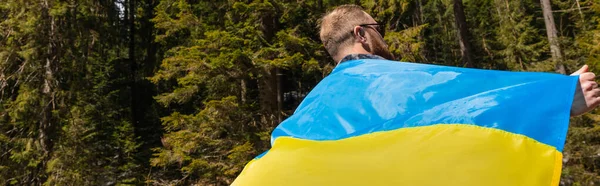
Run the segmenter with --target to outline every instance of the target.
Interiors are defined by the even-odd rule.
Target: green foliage
[[[242,169],[243,165],[259,153],[268,148],[268,141],[260,140],[264,133],[270,131],[284,114],[288,114],[292,111],[281,107],[277,104],[277,77],[280,72],[290,83],[288,88],[279,87],[279,91],[303,90],[308,91],[315,81],[323,77],[323,68],[330,64],[319,44],[312,39],[317,34],[316,30],[301,31],[307,27],[299,27],[297,22],[308,16],[309,11],[300,5],[290,2],[255,1],[250,3],[238,2],[220,2],[212,5],[224,10],[225,14],[187,14],[193,12],[202,12],[194,8],[200,8],[179,0],[180,7],[194,7],[175,10],[162,3],[172,3],[164,1],[157,7],[158,16],[153,19],[157,25],[173,25],[181,23],[185,17],[199,21],[176,28],[189,31],[189,38],[177,38],[178,34],[169,28],[161,29],[158,38],[172,38],[173,43],[180,43],[168,49],[159,71],[148,79],[155,84],[172,88],[155,97],[157,101],[166,107],[174,110],[172,114],[161,119],[166,131],[162,139],[163,148],[155,148],[155,154],[150,164],[173,172],[168,175],[162,172],[156,173],[148,182],[160,184],[207,184],[228,185]],[[311,28],[315,28],[318,17],[313,15]],[[311,86],[302,86],[303,81]],[[207,27],[212,30],[202,30]]]
[[[541,17],[541,13],[535,14],[527,14],[527,10],[532,10],[534,8],[530,3],[518,1],[504,1],[496,0],[496,9],[498,14],[504,16],[499,16],[499,28],[496,35],[497,39],[498,53],[501,60],[509,69],[522,70],[527,70],[527,66],[532,63],[540,61],[539,57],[542,53],[549,50],[550,47],[542,48],[547,45],[547,40],[543,37],[538,36],[544,36],[544,32],[540,32],[534,21],[534,17]]]
[[[168,133],[163,136],[162,141],[164,148],[157,148],[155,157],[151,159],[152,166],[166,167],[177,167],[185,176],[195,180],[196,183],[210,184],[221,183],[228,177],[236,176],[240,168],[245,162],[255,154],[252,144],[246,141],[249,135],[248,127],[243,125],[247,120],[236,102],[237,97],[227,97],[220,100],[215,100],[205,103],[205,109],[194,115],[183,115],[176,112],[162,119]]]
[[[121,75],[129,72],[123,66],[123,49],[127,49],[125,40],[117,39],[124,25],[119,23],[118,7],[113,3],[104,4],[96,1],[48,1],[41,3],[18,1],[10,1],[1,5],[0,13],[5,19],[0,24],[2,28],[0,50],[0,85],[0,132],[5,139],[1,146],[0,167],[1,167],[0,182],[4,185],[74,185],[129,184],[139,183],[143,175],[139,175],[140,163],[135,158],[140,147],[132,120],[129,116],[131,112],[130,91],[121,85],[129,83],[128,78]]]
[[[422,32],[427,26],[427,24],[413,27],[397,32],[386,33],[386,37],[385,39],[390,51],[394,54],[397,60],[410,62],[415,61],[423,61],[425,58],[423,51],[425,47],[424,41],[418,38],[421,36]]]

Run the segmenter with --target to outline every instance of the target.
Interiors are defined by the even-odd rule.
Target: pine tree
[[[3,137],[2,149],[4,153],[0,157],[0,180],[4,184],[29,185],[63,185],[67,184],[84,185],[96,185],[106,183],[139,183],[142,177],[139,173],[139,163],[134,158],[139,145],[135,136],[131,120],[127,119],[130,112],[126,87],[120,86],[128,82],[122,67],[124,42],[120,38],[121,29],[120,8],[113,2],[100,3],[93,1],[66,2],[45,0],[40,3],[12,1],[1,7],[7,18],[0,25],[7,32],[1,32],[3,45],[0,49],[2,77],[0,120]]]
[[[465,67],[472,67],[474,66],[472,58],[472,48],[470,42],[470,35],[465,16],[462,0],[453,0],[453,9],[456,27],[457,29],[457,35],[461,52],[461,57]]]
[[[562,74],[566,74],[565,66],[563,63],[563,56],[561,48],[559,44],[557,36],[557,32],[553,17],[551,4],[549,0],[541,0],[541,7],[543,12],[546,29],[548,37],[548,42],[550,46],[550,50],[552,55],[552,59],[555,64],[556,71]]]

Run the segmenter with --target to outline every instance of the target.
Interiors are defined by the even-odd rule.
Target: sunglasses
[[[380,34],[382,38],[385,36],[385,24],[377,23],[373,23],[371,24],[362,24],[358,25],[358,26],[371,28],[375,30]],[[372,25],[376,25],[375,27]]]

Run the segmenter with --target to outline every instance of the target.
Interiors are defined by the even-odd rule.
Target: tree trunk
[[[281,81],[282,83],[281,77],[282,75],[279,68],[276,68],[275,72],[276,74],[277,96],[277,112],[276,116],[277,116],[278,123],[281,123],[282,121],[282,112],[283,114],[282,105],[282,101],[283,103],[282,96],[282,88]]]
[[[246,104],[247,102],[247,93],[248,95],[247,82],[248,80],[246,78],[242,78],[240,81],[240,86],[241,90],[240,93],[240,97],[241,103]]]
[[[49,13],[52,5],[46,0],[42,4],[42,19],[49,25],[44,25],[44,29],[46,30],[47,37],[47,47],[45,53],[43,78],[42,97],[43,102],[42,103],[39,123],[38,130],[38,140],[43,154],[40,163],[37,167],[37,169],[33,176],[35,181],[31,183],[35,185],[42,184],[47,181],[47,176],[44,172],[46,168],[48,161],[50,161],[54,145],[54,141],[53,138],[56,138],[54,134],[56,126],[52,116],[52,112],[55,108],[55,96],[57,85],[54,75],[57,68],[57,45],[56,41],[58,37],[56,33],[58,31],[56,21]]]
[[[268,120],[267,122],[269,126],[274,126],[278,124],[280,119],[279,107],[279,103],[278,88],[279,88],[278,84],[277,69],[274,67],[269,69],[267,68],[264,69],[264,76],[259,79],[259,94],[260,104],[263,111]]]
[[[137,127],[139,117],[137,115],[137,107],[138,97],[136,76],[137,72],[137,64],[135,58],[135,4],[134,0],[128,0],[128,13],[129,39],[128,56],[130,63],[130,92],[131,96],[130,97],[130,104],[131,120],[133,125]]]
[[[563,63],[563,59],[562,52],[559,45],[557,37],[557,32],[554,21],[551,7],[550,0],[540,0],[547,32],[548,39],[550,46],[550,50],[552,55],[552,59],[555,64],[555,71],[562,74],[566,74],[565,66]]]
[[[453,4],[455,21],[457,29],[457,35],[459,40],[459,44],[461,49],[461,53],[463,64],[463,66],[468,67],[473,67],[473,63],[472,61],[471,54],[472,48],[469,42],[469,34],[465,16],[464,14],[464,10],[462,0],[453,0]]]
[[[581,7],[579,1],[580,0],[576,0],[576,4],[578,9],[578,11],[582,20],[584,19],[583,12],[582,14]]]

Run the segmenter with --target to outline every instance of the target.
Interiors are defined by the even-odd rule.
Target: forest
[[[0,185],[230,185],[247,162],[270,147],[270,133],[275,126],[292,114],[305,95],[335,67],[336,63],[327,53],[319,39],[319,19],[329,10],[341,4],[356,4],[361,6],[379,22],[386,25],[385,41],[399,61],[496,70],[545,72],[569,74],[588,63],[592,72],[600,73],[600,1],[593,0],[268,0],[0,0]],[[589,113],[571,119],[563,160],[563,170],[560,185],[599,185],[600,178],[600,108]]]

